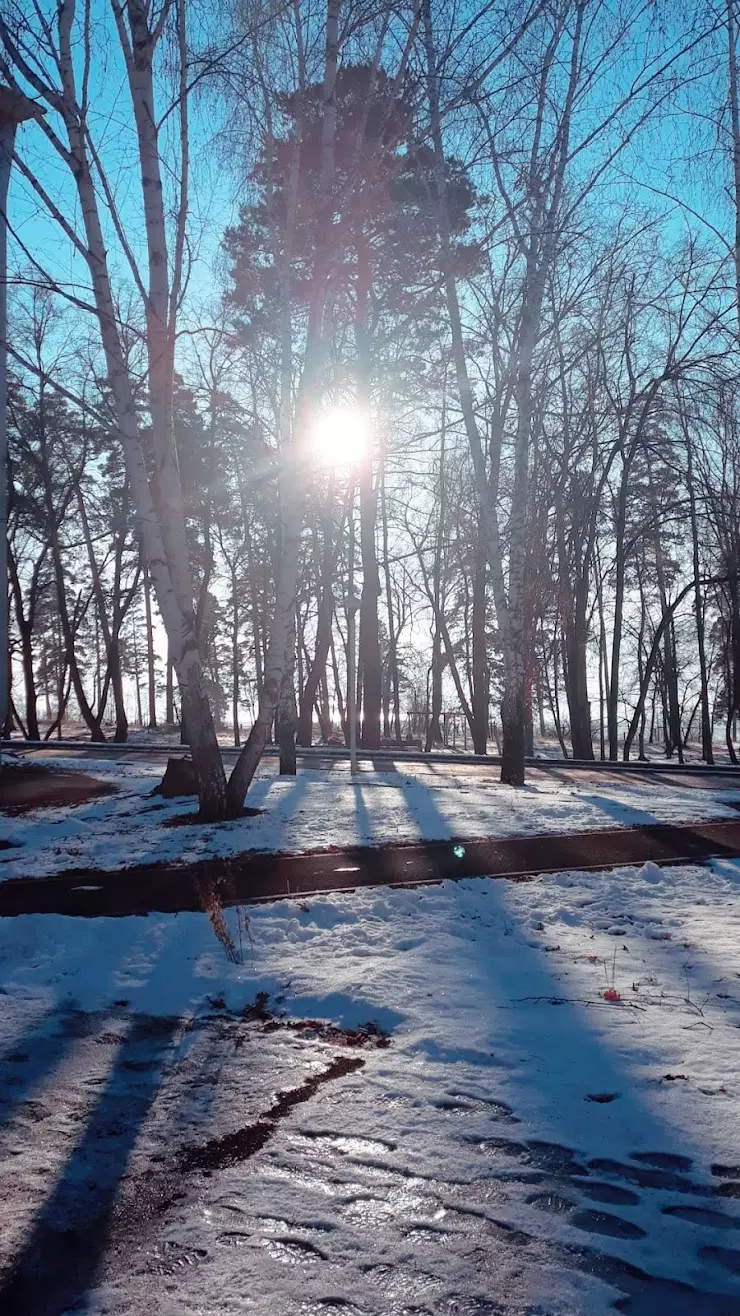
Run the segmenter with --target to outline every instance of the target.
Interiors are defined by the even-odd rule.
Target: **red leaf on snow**
[[[608,1001],[621,1001],[621,994],[613,988],[609,988],[603,992],[603,998]]]

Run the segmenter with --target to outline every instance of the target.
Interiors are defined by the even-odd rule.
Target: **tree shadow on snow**
[[[50,1196],[41,1208],[26,1239],[23,1250],[0,1291],[0,1310],[7,1316],[59,1316],[71,1310],[85,1310],[84,1298],[91,1286],[106,1245],[116,1194],[141,1128],[156,1097],[175,1026],[173,1019],[134,1018],[120,1045],[108,1077],[83,1132]]]
[[[703,1166],[701,1130],[697,1128],[695,1146],[686,1146],[686,1130],[672,1128],[649,1104],[649,1090],[634,1083],[629,1050],[620,1046],[623,1027],[641,1026],[624,1001],[612,1005],[574,985],[573,974],[558,973],[543,944],[533,944],[525,917],[509,882],[473,878],[446,887],[450,905],[440,908],[445,937],[432,939],[427,954],[435,960],[422,974],[439,991],[438,1025],[410,1048],[423,1056],[436,1101],[448,1086],[453,1096],[467,1068],[466,1086],[495,1109],[489,1137],[479,1139],[482,1174],[543,1184],[539,1194],[562,1193],[571,1209],[562,1221],[571,1225],[576,1240],[560,1250],[566,1263],[600,1277],[622,1293],[617,1308],[634,1316],[660,1311],[718,1316],[740,1309],[740,1289],[732,1278],[740,1268],[740,1251],[716,1263],[704,1247],[708,1229],[680,1230],[662,1211],[664,1192],[685,1195],[685,1200],[722,1209]],[[673,1256],[692,1257],[692,1278],[706,1289],[646,1273],[656,1265],[670,1276]],[[443,856],[438,865],[438,878],[446,878]],[[597,796],[595,802],[611,807],[612,802]],[[452,938],[449,950],[439,953],[447,938]],[[608,1018],[612,1033],[599,1026]],[[480,1001],[489,1002],[482,1019]],[[430,792],[428,809],[436,807]]]
[[[266,778],[258,778],[251,783],[245,802],[249,806],[257,805],[266,808],[268,813],[281,814],[284,820],[295,814],[299,803],[306,794],[310,781],[310,774],[306,772],[299,772],[294,776],[285,775]],[[277,793],[274,788],[280,786],[285,788]]]
[[[30,1094],[43,1083],[44,1079],[57,1069],[77,1038],[88,1035],[93,1031],[96,1023],[94,1017],[81,1013],[72,1000],[61,1007],[55,1005],[40,1019],[36,1019],[0,1058],[0,1129],[8,1125],[22,1106],[29,1101]],[[38,1118],[49,1112],[39,1103],[29,1104],[29,1116]]]
[[[389,838],[377,836],[375,827],[366,803],[363,793],[363,786],[361,776],[351,779],[355,787],[354,796],[357,821],[357,844],[372,844]]]
[[[392,783],[394,792],[399,791],[404,797],[409,818],[418,830],[418,838],[431,841],[448,840],[451,834],[451,825],[440,812],[434,797],[434,790],[420,777],[409,778],[400,773],[398,780]],[[362,776],[355,779],[355,796],[359,842],[380,845],[396,842],[402,845],[408,838],[390,834],[383,824],[383,791],[376,791],[373,797],[377,812],[372,819],[364,799]]]
[[[658,821],[654,814],[628,804],[624,804],[617,800],[597,794],[584,794],[579,797],[583,803],[592,805],[622,826],[655,826]]]

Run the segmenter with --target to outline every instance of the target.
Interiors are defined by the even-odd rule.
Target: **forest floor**
[[[4,1226],[0,1252],[0,1311],[9,1316],[137,1316],[148,1309],[160,1316],[514,1316],[596,1316],[616,1310],[643,1316],[737,1316],[740,1303],[740,859],[548,873],[522,884],[474,877],[410,889],[377,887],[198,913],[86,918],[43,913],[0,918],[0,1179]],[[1,831],[17,847],[0,853],[3,876],[32,876],[96,862],[113,871],[171,844],[201,856],[256,844],[266,851],[372,839],[562,833],[712,818],[737,820],[738,793],[726,783],[537,778],[521,793],[498,786],[487,774],[367,773],[351,785],[345,765],[281,780],[265,772],[249,796],[268,811],[219,831],[196,825],[164,827],[152,817],[180,815],[194,803],[147,797],[163,767],[68,760],[57,763],[120,789],[83,805],[5,816]]]

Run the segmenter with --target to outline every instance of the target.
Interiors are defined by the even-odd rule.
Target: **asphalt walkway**
[[[740,819],[607,829],[557,835],[514,836],[495,839],[455,839],[448,841],[349,848],[293,855],[249,851],[232,858],[215,858],[188,865],[175,863],[137,866],[111,872],[77,869],[46,878],[9,879],[0,884],[0,917],[31,913],[53,913],[84,916],[137,915],[155,911],[170,913],[201,910],[214,895],[224,906],[380,885],[405,886],[483,876],[521,881],[543,872],[600,869],[652,862],[670,864],[740,856]]]

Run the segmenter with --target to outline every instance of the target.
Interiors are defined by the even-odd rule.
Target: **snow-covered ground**
[[[226,910],[233,942],[243,947],[245,964],[229,964],[204,914],[92,920],[33,915],[0,921],[3,1041],[0,1167],[4,1189],[4,1256],[19,1255],[27,1273],[48,1266],[58,1313],[255,1313],[259,1316],[489,1316],[501,1312],[548,1316],[621,1310],[644,1316],[727,1316],[740,1310],[740,861],[716,861],[709,867],[621,869],[599,874],[563,873],[520,884],[478,879],[413,890],[379,889],[250,908],[248,929]],[[327,1018],[350,1028],[373,1019],[392,1035],[388,1049],[352,1051],[238,1016],[260,990],[292,1018]],[[254,1124],[267,1131],[256,1155],[205,1175],[195,1170],[177,1179],[178,1196],[156,1193],[181,1151]],[[340,1053],[366,1062],[270,1123],[276,1095],[323,1073]],[[107,1228],[94,1230],[69,1271],[87,1217],[98,1212]],[[367,790],[389,802],[408,789],[398,783]],[[569,795],[563,796],[557,827],[568,823]]]
[[[736,818],[740,792],[732,781],[712,789],[693,789],[680,777],[645,780],[583,777],[576,773],[513,788],[500,785],[495,768],[457,773],[447,766],[405,765],[403,771],[364,771],[352,782],[346,762],[339,762],[330,770],[304,770],[294,778],[277,778],[268,764],[249,790],[248,805],[264,810],[260,815],[217,826],[163,826],[169,818],[197,810],[194,799],[168,801],[148,796],[162,776],[163,764],[44,758],[43,762],[72,770],[77,768],[120,787],[117,794],[72,808],[46,809],[16,817],[0,817],[0,836],[18,847],[0,852],[0,878],[44,876],[70,868],[116,869],[134,864],[179,860],[185,862],[218,855],[229,856],[246,850],[299,852],[356,844],[570,832],[657,822],[665,823],[712,818]]]

